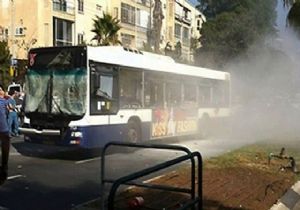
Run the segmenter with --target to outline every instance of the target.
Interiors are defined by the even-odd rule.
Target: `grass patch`
[[[225,168],[229,168],[241,166],[245,166],[252,167],[270,172],[277,172],[276,167],[280,168],[280,166],[287,166],[289,163],[289,159],[284,159],[272,158],[269,166],[269,156],[272,152],[272,154],[278,155],[283,147],[285,148],[285,155],[288,157],[293,157],[298,163],[300,160],[300,143],[296,142],[283,144],[284,143],[279,143],[271,144],[267,141],[247,146],[241,148],[217,157],[213,157],[204,161],[204,169],[220,168],[219,169]],[[300,178],[300,176],[298,173],[297,177]],[[270,170],[272,168],[275,170]]]

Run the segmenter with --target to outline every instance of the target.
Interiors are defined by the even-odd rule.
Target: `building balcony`
[[[136,2],[144,6],[149,7],[151,6],[150,1],[151,0],[136,0]]]
[[[72,15],[75,15],[75,10],[74,6],[68,6],[66,2],[61,2],[53,1],[53,11],[65,13]]]
[[[189,26],[190,26],[192,21],[191,18],[186,18],[181,16],[175,15],[175,20],[179,21],[180,22]]]

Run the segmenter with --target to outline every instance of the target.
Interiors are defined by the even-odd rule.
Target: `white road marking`
[[[8,155],[13,156],[19,156],[20,154],[21,153],[13,152]]]
[[[97,160],[100,160],[102,158],[98,157],[96,158],[89,159],[78,161],[76,161],[75,164],[80,164],[90,162]]]
[[[166,176],[167,175],[159,175],[161,176],[157,176],[153,178],[143,181],[143,183],[149,183],[162,178]]]
[[[12,175],[14,176],[10,176],[6,179],[8,180],[17,179],[17,178],[26,177],[23,175]]]

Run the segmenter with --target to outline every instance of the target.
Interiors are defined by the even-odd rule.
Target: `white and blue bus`
[[[206,125],[200,122],[223,119],[229,115],[230,101],[230,73],[176,63],[169,57],[116,46],[95,47],[89,46],[74,46],[72,47],[54,47],[30,49],[28,57],[28,69],[25,79],[25,114],[28,119],[20,129],[26,141],[60,145],[72,145],[87,148],[101,147],[111,141],[125,141],[134,142],[195,134],[203,131]]]

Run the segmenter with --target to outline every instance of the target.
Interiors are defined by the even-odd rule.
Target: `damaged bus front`
[[[87,88],[86,80],[87,76],[86,47],[71,47],[65,48],[55,47],[53,48],[41,48],[33,49],[29,52],[28,61],[28,70],[25,79],[25,114],[28,120],[20,130],[24,135],[26,141],[37,141],[41,143],[62,144],[75,144],[80,132],[75,130],[71,130],[70,123],[72,121],[82,119],[86,111],[86,92]]]

